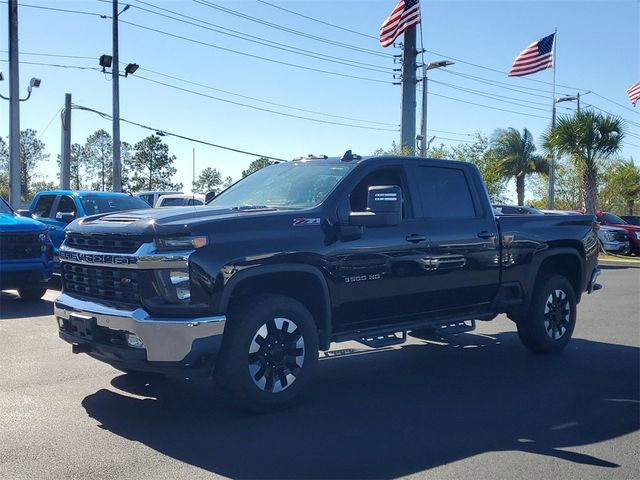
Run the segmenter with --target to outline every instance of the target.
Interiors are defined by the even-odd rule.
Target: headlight
[[[640,240],[640,231],[636,231],[635,233],[636,237],[636,239]]]
[[[174,270],[164,269],[155,271],[156,281],[160,295],[167,301],[171,303],[189,303],[191,298],[190,291],[190,279],[188,269],[178,269]]]
[[[50,241],[48,232],[44,232],[46,233],[40,233],[39,235],[39,239],[41,246],[41,253],[44,254],[49,254],[51,251]]]
[[[155,240],[157,250],[174,250],[195,249],[200,248],[208,244],[208,238],[205,236],[185,236],[181,237],[175,237],[159,238]]]
[[[616,240],[615,239],[616,237],[614,232],[605,232],[605,238],[610,241]]]

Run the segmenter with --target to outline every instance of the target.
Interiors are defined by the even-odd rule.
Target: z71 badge
[[[321,219],[319,218],[294,218],[293,221],[293,226],[320,226],[321,224]]]

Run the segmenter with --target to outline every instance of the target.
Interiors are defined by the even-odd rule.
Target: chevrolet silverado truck
[[[38,300],[47,292],[47,281],[51,278],[53,268],[52,245],[45,225],[37,221],[17,215],[13,209],[0,197],[0,289],[17,289],[20,296],[23,300]]]
[[[186,377],[209,376],[238,402],[258,411],[278,408],[290,403],[312,376],[320,351],[329,350],[331,343],[354,340],[375,348],[404,342],[408,332],[419,337],[433,332],[454,334],[472,330],[477,320],[488,321],[505,312],[515,323],[523,345],[539,353],[559,352],[570,341],[576,320],[576,307],[583,293],[599,289],[598,247],[594,217],[577,214],[565,216],[519,215],[496,217],[476,166],[464,162],[393,156],[361,157],[348,151],[341,158],[309,157],[264,168],[233,185],[204,206],[135,211],[82,218],[69,225],[61,250],[63,291],[54,304],[60,335],[74,350],[128,372],[155,372]]]

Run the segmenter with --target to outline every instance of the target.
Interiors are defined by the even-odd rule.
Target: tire
[[[227,394],[235,404],[256,412],[267,412],[281,409],[290,405],[312,375],[318,361],[318,336],[316,324],[308,310],[299,302],[291,298],[279,295],[265,295],[252,299],[243,307],[231,312],[230,318],[225,327],[223,343],[214,372],[215,381]]]
[[[35,287],[24,287],[18,289],[18,293],[22,300],[33,301],[41,299],[45,294],[47,290],[47,286],[39,286]]]
[[[528,348],[539,353],[555,353],[560,351],[568,344],[574,331],[576,319],[576,297],[572,286],[566,278],[560,275],[545,275],[537,281],[528,312],[517,324],[518,334],[523,344]]]

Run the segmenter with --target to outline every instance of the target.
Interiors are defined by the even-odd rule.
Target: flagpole
[[[554,31],[553,50],[553,82],[552,105],[552,115],[551,130],[555,129],[556,119],[556,92],[555,94],[556,86],[556,67],[557,59],[556,54],[557,32],[557,26]],[[552,210],[554,209],[555,201],[555,154],[553,150],[551,150],[551,162],[549,172],[549,195],[548,208]]]

